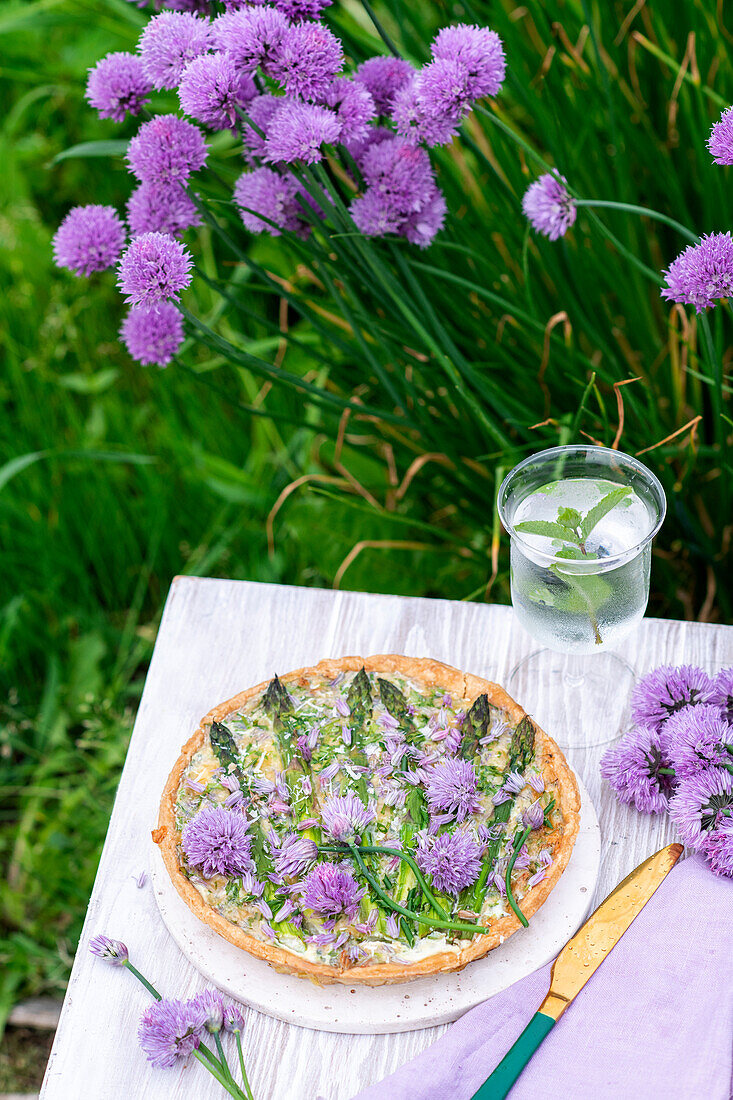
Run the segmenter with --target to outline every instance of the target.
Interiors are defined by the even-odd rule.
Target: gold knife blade
[[[550,991],[538,1011],[557,1020],[611,951],[675,864],[684,850],[681,844],[670,844],[650,857],[632,871],[612,892],[561,951],[553,965]]]

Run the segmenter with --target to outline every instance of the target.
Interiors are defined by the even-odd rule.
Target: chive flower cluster
[[[246,168],[234,185],[232,202],[248,232],[306,238],[319,223],[337,215],[351,223],[350,230],[371,237],[398,236],[421,248],[427,247],[445,222],[446,208],[427,149],[450,142],[477,100],[499,93],[507,66],[499,35],[485,27],[462,25],[443,28],[432,40],[430,61],[419,69],[398,58],[376,56],[346,72],[343,44],[321,19],[331,0],[283,0],[253,4],[230,0],[222,7],[200,0],[160,1],[142,32],[135,53],[110,53],[89,70],[86,97],[102,118],[116,123],[153,112],[130,140],[125,160],[137,184],[125,203],[125,223],[113,208],[90,205],[72,209],[54,238],[54,260],[78,276],[88,276],[117,265],[119,287],[130,309],[119,334],[132,357],[142,364],[168,365],[183,344],[184,328],[178,304],[192,277],[193,255],[180,238],[201,224],[206,209],[195,178],[209,160],[206,134],[229,130],[240,147]],[[155,111],[158,94],[176,94],[181,113]],[[339,181],[322,173],[325,158],[344,183],[341,198],[333,195]]]
[[[704,855],[715,874],[733,877],[733,668],[722,669],[713,679],[700,668],[688,665],[678,667],[662,666],[644,677],[635,689],[631,699],[633,727],[601,760],[601,775],[612,785],[620,800],[645,813],[668,813],[685,845]]]

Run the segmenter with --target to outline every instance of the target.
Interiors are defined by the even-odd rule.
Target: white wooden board
[[[137,1023],[150,998],[128,973],[105,965],[87,953],[88,940],[99,931],[127,942],[134,963],[167,995],[188,997],[207,983],[185,959],[160,918],[150,882],[139,890],[134,879],[149,864],[150,827],[166,776],[181,744],[211,705],[276,672],[314,663],[322,657],[392,651],[439,659],[502,683],[517,661],[537,647],[506,607],[178,577],[169,594],[42,1092],[43,1100],[76,1100],[83,1095],[99,1100],[191,1100],[221,1100],[222,1090],[197,1062],[171,1070],[152,1070],[137,1047]],[[433,1042],[447,1025],[389,1035],[349,1035],[307,1030],[248,1009],[245,1051],[256,1100],[350,1100],[361,1088],[387,1075]],[[668,819],[641,815],[618,803],[598,775],[601,748],[573,749],[568,758],[585,783],[601,820],[601,868],[593,903],[599,901],[643,858],[675,838]],[[624,644],[624,656],[641,674],[662,663],[694,662],[712,671],[733,663],[733,628],[647,619]],[[562,695],[538,699],[536,718],[557,739],[568,720]]]
[[[588,793],[581,782],[581,825],[570,861],[560,881],[527,929],[518,931],[485,958],[471,964],[459,973],[438,975],[398,985],[378,987],[332,985],[320,988],[295,976],[279,974],[261,960],[249,958],[194,915],[175,890],[157,847],[151,852],[151,883],[162,918],[185,957],[203,976],[229,996],[261,1012],[310,1029],[357,1034],[387,1034],[429,1027],[454,1020],[471,1008],[552,960],[586,917],[595,886],[600,864],[600,825]]]

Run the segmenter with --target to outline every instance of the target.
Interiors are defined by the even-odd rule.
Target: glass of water
[[[619,699],[628,699],[634,672],[620,656],[609,653],[642,619],[648,602],[652,540],[661,526],[667,509],[664,491],[656,476],[635,458],[618,451],[593,445],[554,447],[526,458],[507,475],[498,493],[498,512],[511,540],[511,598],[516,617],[524,628],[547,649],[531,654],[513,671],[510,685],[526,708],[528,696],[560,689],[566,694],[592,692],[617,699],[613,712],[619,711]],[[586,728],[578,732],[583,744],[608,742],[618,736],[610,713],[608,724],[595,735]],[[569,730],[564,743],[573,744]]]

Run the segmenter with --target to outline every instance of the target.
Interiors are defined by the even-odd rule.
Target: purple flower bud
[[[114,940],[104,935],[97,935],[90,940],[89,947],[90,952],[96,956],[115,966],[121,966],[127,963],[129,956],[128,948],[122,941]]]
[[[536,830],[542,827],[544,820],[544,809],[539,801],[535,801],[523,812],[523,822],[526,827]]]
[[[224,1030],[231,1033],[241,1033],[244,1029],[245,1022],[243,1014],[237,1006],[229,1002],[224,1008],[223,1021]]]

